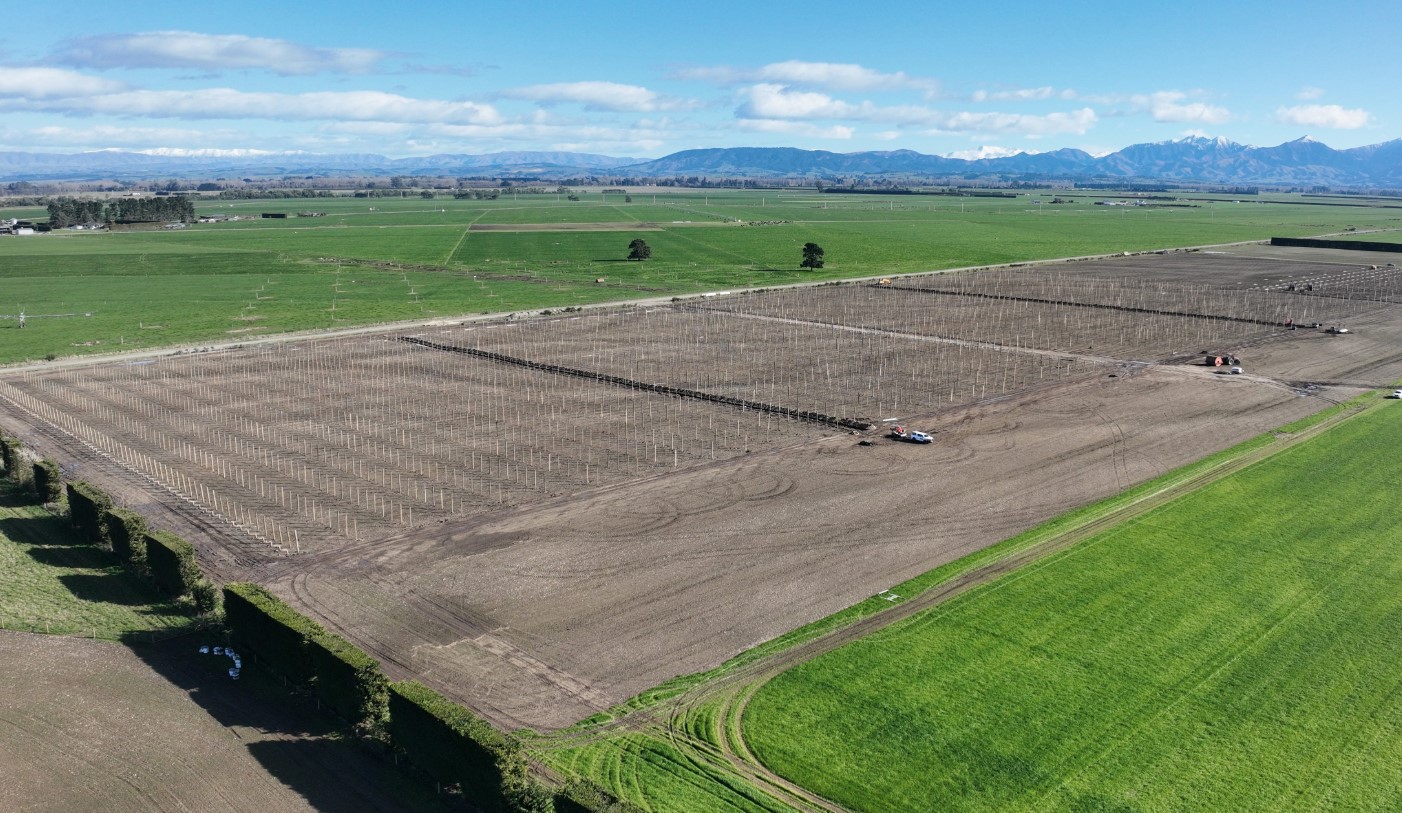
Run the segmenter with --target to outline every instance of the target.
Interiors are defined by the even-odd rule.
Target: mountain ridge
[[[0,152],[0,181],[197,177],[223,175],[370,175],[465,175],[562,180],[587,176],[610,178],[725,177],[764,179],[948,178],[1157,180],[1200,183],[1402,187],[1402,138],[1339,151],[1307,135],[1269,148],[1243,145],[1221,137],[1189,136],[1180,139],[1132,145],[1100,157],[1072,148],[991,158],[968,159],[926,154],[907,149],[843,153],[787,147],[727,147],[684,150],[652,160],[563,151],[511,151],[482,154],[440,154],[396,159],[374,154],[261,153],[257,151],[175,150],[148,152],[103,151],[79,153]]]

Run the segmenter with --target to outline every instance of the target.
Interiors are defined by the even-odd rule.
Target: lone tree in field
[[[802,250],[803,256],[800,265],[801,268],[813,269],[821,269],[824,265],[824,250],[814,242],[809,242],[804,245]]]
[[[638,238],[631,241],[629,248],[628,260],[645,260],[650,258],[652,253],[651,249],[643,239]]]

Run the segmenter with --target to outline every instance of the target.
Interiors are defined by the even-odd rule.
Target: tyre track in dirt
[[[1030,564],[1073,551],[1079,544],[1206,486],[1296,446],[1369,409],[1369,404],[1335,413],[1291,435],[1276,435],[1269,444],[1242,452],[1207,469],[1173,481],[1126,504],[1102,513],[1044,540],[973,569],[885,609],[795,645],[732,668],[665,701],[624,713],[613,720],[588,728],[562,731],[530,742],[531,747],[544,751],[576,748],[622,732],[641,732],[663,737],[691,761],[726,771],[759,787],[774,798],[807,813],[840,813],[846,809],[798,786],[764,766],[744,741],[742,723],[747,705],[765,684],[784,672],[991,583]],[[710,714],[718,743],[702,741],[690,734],[688,723],[701,714]],[[715,712],[704,712],[707,704],[716,704]]]

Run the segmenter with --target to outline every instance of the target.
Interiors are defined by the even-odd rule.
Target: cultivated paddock
[[[1402,328],[1386,288],[1394,278],[1353,264],[1196,252],[716,297],[667,304],[482,324],[460,324],[413,333],[436,348],[407,344],[399,335],[302,342],[7,377],[0,381],[5,426],[129,503],[159,508],[155,522],[198,523],[201,558],[223,577],[257,578],[382,658],[394,674],[417,676],[506,726],[560,727],[675,675],[712,666],[736,652],[1077,506],[1327,406],[1360,389],[1402,378]],[[913,420],[938,436],[931,448],[877,440],[882,419]],[[1200,365],[1202,351],[1232,351],[1246,359],[1247,375],[1226,377]],[[1283,327],[1346,322],[1356,335]],[[865,436],[827,419],[872,422],[879,428]],[[1314,279],[1312,291],[1289,291],[1287,279]]]

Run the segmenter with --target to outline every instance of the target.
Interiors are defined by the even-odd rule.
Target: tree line
[[[49,202],[47,208],[51,227],[58,228],[95,223],[133,223],[140,222],[189,221],[195,218],[194,202],[184,197],[171,196],[144,198],[121,198],[105,203],[99,200],[88,200],[73,198],[62,198]]]

